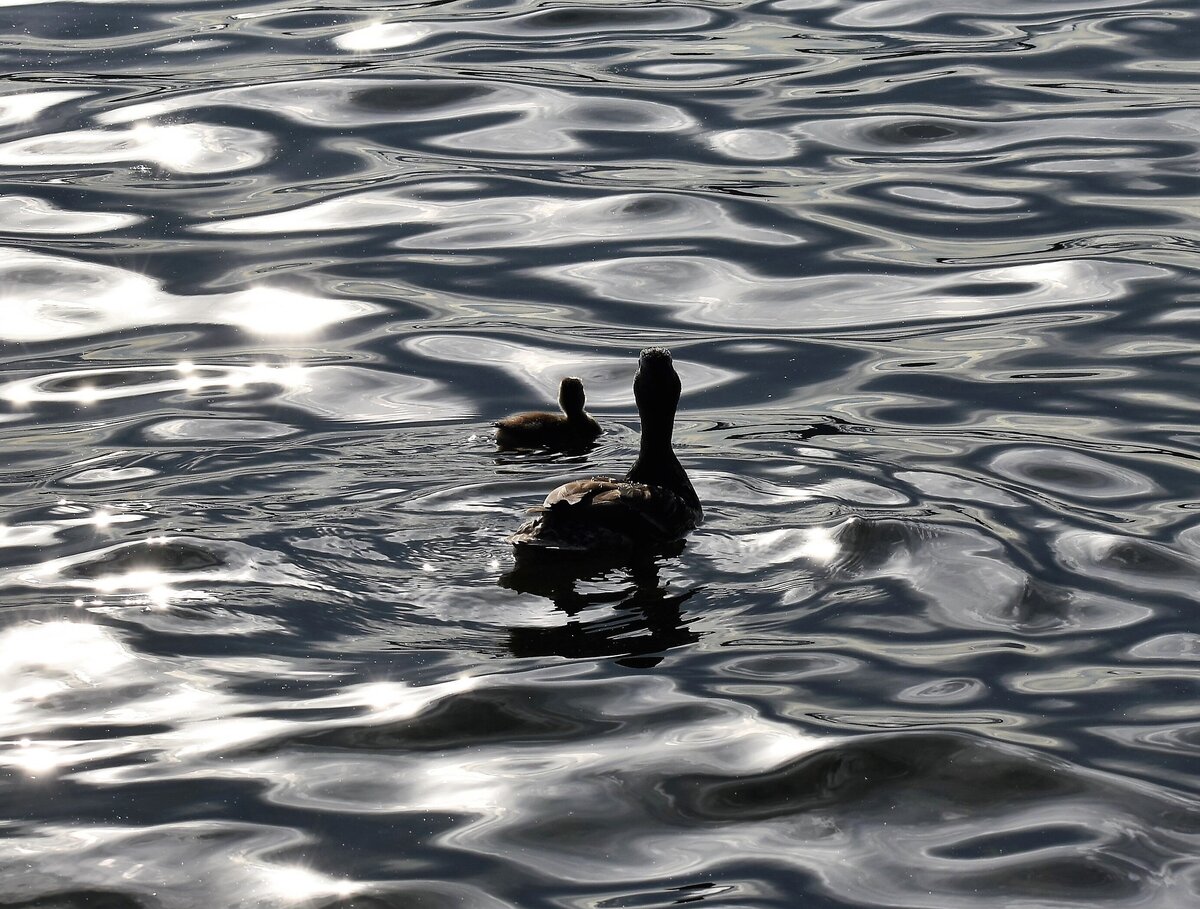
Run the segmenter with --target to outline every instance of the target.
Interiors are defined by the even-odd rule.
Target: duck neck
[[[643,420],[640,438],[640,444],[638,461],[657,459],[675,459],[672,445],[673,421],[653,421]]]
[[[682,466],[672,448],[672,420],[657,422],[644,420],[638,457],[626,477],[627,481],[662,487],[676,493],[693,507],[699,507],[699,500]]]

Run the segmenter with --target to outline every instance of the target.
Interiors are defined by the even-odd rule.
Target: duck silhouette
[[[584,410],[585,394],[582,381],[576,377],[565,377],[560,382],[558,399],[562,414],[543,412],[529,412],[508,417],[495,423],[497,445],[504,449],[523,449],[544,448],[563,451],[578,451],[588,448],[601,433],[601,426]]]
[[[519,555],[540,552],[588,554],[652,551],[678,541],[702,521],[702,506],[685,471],[672,449],[671,436],[682,385],[666,348],[648,348],[642,351],[633,388],[642,428],[639,455],[624,479],[601,477],[571,481],[551,491],[541,506],[530,510],[533,516],[508,538]]]

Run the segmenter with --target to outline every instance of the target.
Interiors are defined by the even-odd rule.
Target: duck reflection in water
[[[636,668],[650,668],[658,663],[667,649],[695,642],[700,637],[683,622],[683,606],[700,588],[670,595],[659,577],[659,557],[631,558],[624,565],[610,557],[585,557],[564,561],[518,559],[515,567],[498,580],[500,587],[550,598],[567,619],[564,624],[545,626],[514,626],[509,629],[507,647],[515,657],[556,655],[571,658],[622,656],[621,663]],[[581,620],[585,610],[603,610],[603,617],[590,622]],[[681,541],[663,555],[673,555],[682,549]]]
[[[668,349],[649,348],[641,352],[633,389],[641,423],[640,453],[624,479],[596,477],[568,482],[553,490],[509,540],[513,545],[517,566],[499,581],[503,586],[548,597],[573,620],[561,628],[524,628],[511,631],[510,648],[518,655],[553,653],[574,656],[654,652],[697,639],[682,623],[679,606],[694,592],[669,597],[658,581],[658,557],[676,555],[683,549],[683,538],[702,521],[703,511],[697,495],[671,444],[673,424],[682,388]],[[628,570],[634,587],[617,593],[581,594],[578,584],[604,577],[612,570]],[[626,616],[623,621],[583,626],[573,619],[587,605],[615,602]],[[632,632],[640,624],[647,634]]]
[[[582,452],[589,449],[601,433],[601,426],[585,411],[585,393],[582,381],[576,377],[566,377],[561,380],[558,399],[562,414],[543,412],[532,412],[515,415],[496,422],[496,443],[500,449],[547,449],[566,452]]]

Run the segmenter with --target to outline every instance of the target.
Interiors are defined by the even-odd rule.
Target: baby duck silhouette
[[[530,509],[534,516],[508,538],[519,553],[542,550],[570,553],[598,553],[648,551],[679,540],[702,521],[702,507],[686,473],[672,449],[671,436],[682,387],[669,351],[662,347],[642,350],[633,389],[642,426],[639,455],[624,479],[598,477],[568,482],[551,491],[541,507]]]
[[[561,380],[558,399],[562,414],[543,412],[532,412],[515,415],[496,422],[496,440],[498,447],[506,449],[543,448],[564,451],[578,451],[588,448],[601,433],[601,426],[584,410],[585,394],[582,381],[576,377],[566,377]]]

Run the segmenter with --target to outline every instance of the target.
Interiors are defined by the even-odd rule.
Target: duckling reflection
[[[641,668],[656,666],[665,650],[695,642],[700,637],[683,622],[683,606],[701,587],[696,587],[683,593],[669,594],[659,579],[659,560],[650,558],[620,564],[599,557],[568,562],[517,562],[515,567],[498,580],[499,586],[524,593],[534,594],[551,599],[567,620],[557,626],[516,626],[509,629],[507,647],[515,657],[558,655],[567,658],[622,657],[621,663]],[[583,612],[606,606],[605,616],[592,622],[581,621]],[[585,592],[581,587],[607,580],[608,589]],[[683,549],[680,541],[673,549],[672,555]],[[620,585],[615,590],[610,587],[614,580]]]
[[[530,510],[536,515],[508,538],[522,558],[541,553],[575,554],[585,553],[654,551],[681,539],[702,521],[702,507],[685,471],[672,449],[671,436],[682,385],[666,348],[647,348],[641,352],[633,389],[642,426],[638,458],[622,480],[599,477],[568,482],[551,491],[541,507]]]
[[[532,412],[515,415],[496,422],[496,444],[503,449],[535,449],[540,448],[568,452],[586,451],[601,433],[601,426],[585,411],[585,393],[582,381],[575,376],[561,379],[558,399],[562,415],[545,412]]]

